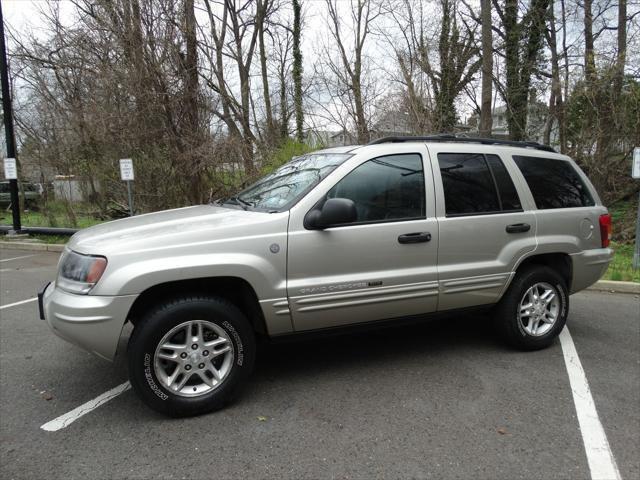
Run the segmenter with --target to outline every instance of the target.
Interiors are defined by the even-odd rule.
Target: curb
[[[634,294],[640,295],[640,283],[617,281],[601,280],[587,288],[587,290],[604,292]],[[63,252],[65,244],[50,244],[10,241],[0,241],[0,249],[11,250],[45,251],[52,252]]]
[[[29,242],[7,241],[0,241],[0,249],[7,250],[15,250],[38,251],[61,252],[64,250],[65,245],[61,244],[55,244],[33,243]]]
[[[588,290],[606,292],[623,293],[640,295],[640,283],[619,281],[600,280],[588,288]]]

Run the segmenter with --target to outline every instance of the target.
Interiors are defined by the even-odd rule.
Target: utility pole
[[[7,155],[8,158],[16,158],[15,139],[13,125],[13,119],[8,72],[6,49],[4,27],[4,22],[2,12],[2,6],[0,1],[0,71],[2,91],[3,117],[6,137]],[[19,204],[18,185],[17,179],[9,179],[10,189],[13,226],[13,230],[9,232],[10,235],[20,233],[21,225]]]

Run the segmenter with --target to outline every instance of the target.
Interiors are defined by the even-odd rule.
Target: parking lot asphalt
[[[259,354],[256,370],[241,399],[223,411],[190,419],[168,419],[148,410],[130,389],[59,431],[47,432],[39,427],[126,381],[126,369],[122,354],[112,365],[56,338],[37,314],[37,301],[0,310],[0,478],[439,478],[572,479],[591,478],[560,342],[543,351],[524,353],[508,349],[495,338],[487,316],[470,314],[432,321],[415,326],[263,347]],[[569,327],[622,479],[640,479],[640,300],[637,296],[586,292],[572,296]],[[0,259],[24,258],[0,262],[0,306],[32,298],[40,284],[54,278],[58,254],[0,250]]]

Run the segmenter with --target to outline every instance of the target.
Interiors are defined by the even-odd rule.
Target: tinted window
[[[358,214],[358,222],[388,221],[406,219],[425,218],[425,204],[424,177],[421,157],[415,154],[383,156],[382,157],[365,162],[347,175],[327,193],[327,198],[346,198],[354,200]]]
[[[578,174],[570,162],[563,160],[523,156],[513,156],[514,160],[524,176],[531,191],[538,209],[568,208],[594,205],[594,200]]]
[[[499,156],[489,154],[491,155],[485,155],[486,160],[493,174],[500,195],[501,209],[503,211],[518,211],[522,209],[521,203],[515,187],[509,174],[503,164]]]
[[[459,215],[483,213],[501,211],[495,185],[489,168],[482,154],[451,153],[438,153],[438,160],[444,188],[446,215]]]

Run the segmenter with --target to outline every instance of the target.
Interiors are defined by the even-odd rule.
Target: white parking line
[[[32,255],[28,255],[16,257],[5,259],[0,260],[0,263],[16,260],[28,258],[33,257],[39,255],[37,254],[30,254]]]
[[[46,431],[56,431],[67,427],[76,420],[124,392],[132,387],[128,381],[108,391],[65,414],[60,416],[53,420],[43,424],[40,428]]]
[[[37,296],[33,298],[29,299],[1,306],[0,305],[0,310],[1,310],[16,306],[35,301],[37,300]]]
[[[620,480],[621,477],[603,427],[600,421],[584,370],[579,359],[573,340],[567,327],[565,327],[559,337],[568,374],[574,402],[591,475],[592,480]]]

